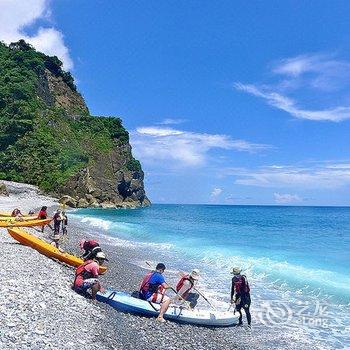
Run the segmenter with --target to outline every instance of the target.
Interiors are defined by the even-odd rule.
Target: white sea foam
[[[88,224],[90,227],[103,229],[106,233],[101,235],[105,241],[112,245],[132,248],[149,246],[154,249],[168,250],[172,249],[173,245],[168,243],[160,243],[148,242],[136,241],[132,239],[133,225],[128,223],[111,221],[94,217],[90,217],[79,215],[73,215],[77,218],[80,219],[81,223]],[[130,239],[121,238],[118,234],[118,232],[122,232],[126,233],[131,234]]]
[[[87,223],[91,226],[93,227],[97,227],[107,231],[108,230],[109,230],[113,223],[112,221],[105,220],[93,217],[83,217],[81,220],[82,223]]]

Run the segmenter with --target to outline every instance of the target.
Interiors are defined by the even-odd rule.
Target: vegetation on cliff
[[[13,181],[24,182],[36,185],[48,192],[57,192],[75,174],[80,170],[93,164],[96,154],[107,153],[118,147],[129,144],[129,134],[123,127],[120,119],[113,117],[94,117],[90,115],[84,101],[78,92],[71,74],[62,70],[62,62],[56,57],[50,57],[38,52],[22,40],[8,46],[0,42],[0,178]],[[130,152],[121,167],[129,171],[142,171],[139,162],[133,158]]]

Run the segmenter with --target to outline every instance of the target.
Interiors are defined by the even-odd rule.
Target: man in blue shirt
[[[164,294],[166,289],[170,288],[165,281],[163,274],[165,270],[165,265],[162,263],[158,263],[155,271],[149,272],[144,278],[141,284],[140,289],[140,296],[141,298],[150,302],[156,303],[161,305],[159,316],[158,315],[157,320],[161,322],[165,322],[163,317],[169,306],[171,299]]]

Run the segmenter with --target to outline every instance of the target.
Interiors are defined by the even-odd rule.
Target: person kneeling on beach
[[[183,274],[183,275],[177,284],[176,287],[177,294],[183,299],[189,302],[192,309],[197,305],[199,294],[190,292],[194,286],[199,277],[199,271],[198,269],[194,269],[190,274]]]
[[[84,252],[81,257],[84,261],[90,260],[94,258],[95,257],[97,253],[102,252],[102,250],[99,244],[96,240],[81,240],[79,244],[80,249],[83,250],[84,250]]]
[[[147,274],[143,279],[139,289],[140,298],[146,300],[150,302],[156,303],[161,305],[159,316],[158,315],[157,320],[161,322],[165,322],[164,318],[164,314],[167,310],[171,301],[171,299],[165,295],[165,290],[169,288],[167,284],[163,275],[166,267],[163,263],[158,263],[156,267],[156,271],[152,271]]]
[[[231,304],[235,304],[235,311],[238,311],[239,315],[239,321],[238,325],[243,325],[242,318],[242,314],[241,309],[243,308],[245,312],[247,319],[248,325],[251,326],[251,316],[249,308],[251,303],[250,292],[250,288],[246,276],[241,274],[242,269],[238,267],[233,267],[231,274],[233,274],[231,290]]]
[[[103,290],[98,280],[99,270],[99,266],[103,264],[107,260],[105,254],[102,252],[98,252],[93,260],[88,260],[86,261],[76,269],[75,280],[74,279],[73,289],[78,293],[87,297],[91,297],[94,301],[96,299],[96,295],[98,291]],[[91,290],[91,295],[86,291]]]

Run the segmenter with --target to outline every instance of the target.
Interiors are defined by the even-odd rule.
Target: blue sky
[[[23,36],[41,51],[58,55],[72,72],[92,114],[120,116],[129,131],[135,155],[143,165],[147,193],[153,202],[168,203],[333,205],[350,205],[350,163],[349,146],[350,116],[350,19],[350,3],[346,1],[137,1],[30,0],[24,3],[14,0],[0,5],[0,39],[9,42]]]

